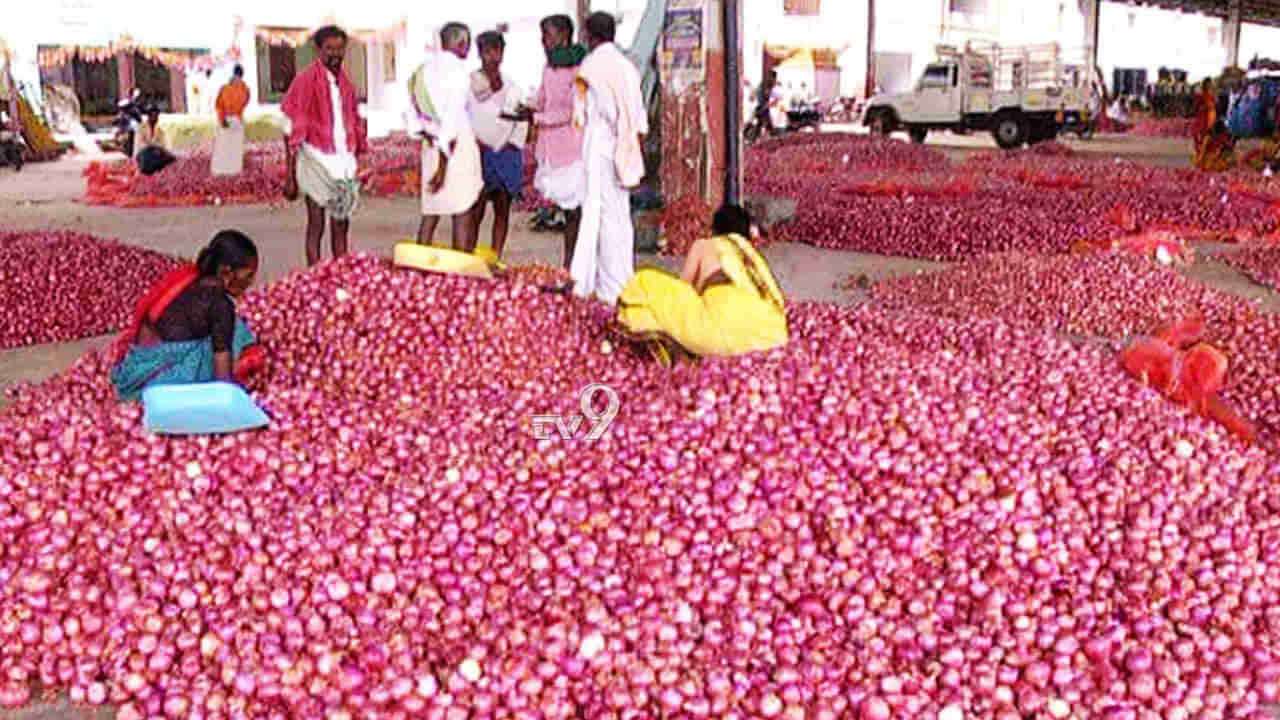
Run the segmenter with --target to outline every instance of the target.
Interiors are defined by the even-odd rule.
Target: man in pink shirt
[[[586,47],[570,43],[574,29],[572,20],[566,15],[552,15],[541,20],[542,41],[548,60],[533,108],[524,108],[522,116],[533,123],[537,167],[534,183],[539,193],[562,209],[566,215],[564,268],[570,268],[577,239],[585,190],[586,175],[582,155],[584,132],[573,124],[574,78],[587,53]]]
[[[366,122],[359,115],[355,89],[341,68],[347,47],[347,33],[335,26],[324,26],[313,35],[319,56],[293,80],[282,103],[285,122],[287,177],[283,196],[292,202],[300,193],[305,195],[307,211],[305,242],[307,263],[310,267],[319,262],[326,210],[331,218],[330,230],[332,253],[335,258],[347,255],[349,220],[359,207],[358,156],[368,152]]]

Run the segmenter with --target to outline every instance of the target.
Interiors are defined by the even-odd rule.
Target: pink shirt
[[[344,150],[357,155],[367,151],[367,129],[364,120],[358,116],[356,92],[345,73],[340,71],[335,77],[317,57],[311,64],[294,78],[282,102],[281,109],[290,122],[288,146],[295,149],[305,143],[313,146],[323,153],[334,153],[339,151],[335,138],[335,116],[339,116],[341,121],[340,129],[345,129],[346,140]],[[336,111],[330,88],[330,80],[336,80],[340,113]]]
[[[536,94],[534,121],[538,129],[536,150],[538,164],[557,169],[567,167],[580,160],[582,155],[583,137],[582,129],[574,127],[573,120],[574,99],[574,84],[577,68],[556,68],[548,65],[544,69],[541,86]]]

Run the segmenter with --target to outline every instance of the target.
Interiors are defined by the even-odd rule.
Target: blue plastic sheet
[[[269,418],[239,385],[225,382],[161,385],[148,387],[141,393],[144,410],[144,426],[147,431],[158,434],[183,435],[223,434],[263,427],[269,424]]]

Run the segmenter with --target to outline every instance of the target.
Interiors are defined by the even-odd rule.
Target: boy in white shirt
[[[527,140],[527,125],[513,119],[512,115],[520,100],[519,92],[508,76],[500,71],[505,49],[505,39],[500,31],[488,31],[477,36],[476,43],[482,63],[482,68],[471,73],[471,90],[468,105],[468,111],[480,149],[484,187],[472,211],[477,233],[488,204],[493,203],[495,215],[492,231],[492,250],[497,258],[501,257],[507,236],[512,201],[521,193],[523,174],[523,149]]]

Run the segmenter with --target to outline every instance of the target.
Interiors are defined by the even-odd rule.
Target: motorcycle
[[[13,167],[17,171],[21,171],[25,162],[26,146],[20,132],[10,129],[7,114],[0,113],[0,167],[7,166]]]
[[[1080,120],[1076,122],[1064,124],[1061,130],[1062,134],[1075,134],[1080,140],[1088,140],[1093,136],[1097,128],[1097,117],[1086,111],[1081,116]]]
[[[861,117],[862,103],[860,99],[853,97],[841,97],[833,101],[826,111],[825,116],[827,122],[836,123],[854,123]]]
[[[754,142],[767,133],[771,137],[776,137],[787,133],[808,130],[818,131],[822,122],[822,114],[814,104],[797,104],[787,111],[787,127],[778,128],[773,124],[768,106],[763,104],[757,106],[754,116],[744,129],[744,137],[748,143]]]
[[[122,99],[117,103],[118,113],[112,124],[116,128],[115,141],[117,146],[121,147],[126,156],[132,158],[134,154],[134,146],[137,129],[141,126],[143,119],[143,103],[139,92],[135,90],[129,98]]]

